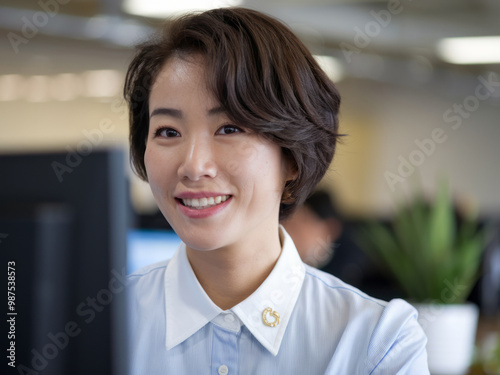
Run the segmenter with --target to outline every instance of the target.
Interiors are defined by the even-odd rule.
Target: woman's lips
[[[197,199],[213,197],[226,195],[230,195],[229,194],[221,192],[213,192],[205,191],[195,192],[185,191],[175,195],[176,198],[181,199]]]
[[[191,193],[189,194],[185,193],[176,198],[177,205],[180,211],[185,215],[191,218],[204,218],[215,215],[229,205],[232,200],[232,195],[214,195],[210,196],[206,195],[202,196],[198,193],[195,194]],[[187,198],[188,195],[192,197],[194,195],[199,196],[196,198]]]
[[[192,198],[193,199],[187,198],[181,199],[182,203],[186,206],[197,209],[203,209],[207,208],[211,206],[217,205],[227,200],[230,196],[231,195],[220,195],[212,197]]]

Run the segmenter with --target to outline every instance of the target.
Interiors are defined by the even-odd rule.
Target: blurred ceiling
[[[500,71],[500,64],[455,66],[443,61],[436,52],[436,41],[446,37],[500,35],[500,0],[406,0],[374,1],[338,0],[247,0],[240,5],[261,10],[279,18],[292,27],[308,44],[314,53],[336,57],[343,65],[346,76],[386,80],[396,72],[415,75],[417,80],[424,81],[440,70],[476,75],[484,71]],[[122,0],[2,0],[0,7],[0,55],[0,74],[18,73],[29,74],[50,74],[68,70],[69,65],[74,71],[90,69],[125,69],[134,45],[155,30],[162,20],[125,14],[122,8]]]

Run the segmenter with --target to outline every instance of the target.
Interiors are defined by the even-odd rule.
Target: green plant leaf
[[[447,183],[443,181],[439,187],[437,196],[433,205],[430,210],[429,224],[429,246],[434,258],[438,264],[450,258],[452,248],[455,237],[456,228],[455,227],[455,218],[451,200]]]
[[[431,300],[446,303],[459,303],[465,300],[478,278],[481,258],[485,245],[485,230],[479,231],[477,220],[470,216],[457,228],[456,219],[448,184],[443,181],[439,186],[435,199],[427,203],[422,194],[417,194],[406,204],[399,204],[389,228],[377,222],[368,223],[360,235],[360,247],[391,273],[408,297],[418,302],[425,302]],[[450,283],[460,286],[454,292],[453,298],[443,297]]]

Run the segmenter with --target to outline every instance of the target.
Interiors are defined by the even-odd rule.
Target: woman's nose
[[[187,141],[185,147],[183,149],[183,155],[181,155],[182,161],[179,167],[178,172],[179,177],[197,181],[205,177],[214,178],[217,174],[216,164],[214,158],[214,151],[211,144],[208,140],[201,138],[196,138]]]

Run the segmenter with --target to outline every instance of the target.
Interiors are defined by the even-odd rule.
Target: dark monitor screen
[[[4,307],[5,337],[2,341],[6,373],[19,374],[126,374],[125,295],[126,255],[126,236],[129,210],[124,152],[117,150],[95,150],[86,155],[76,155],[69,153],[52,153],[0,155],[0,266],[5,272],[3,279],[6,301]]]

